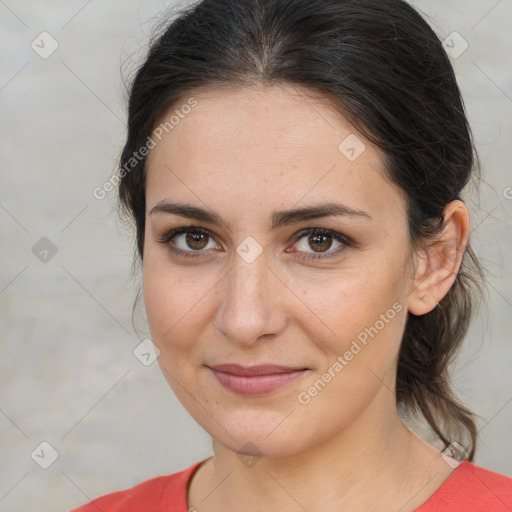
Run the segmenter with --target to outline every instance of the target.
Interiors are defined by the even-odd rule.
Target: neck
[[[357,510],[374,510],[377,503],[380,511],[392,510],[413,511],[427,499],[451,473],[450,468],[441,459],[436,450],[410,431],[401,421],[395,408],[384,402],[395,397],[384,386],[380,392],[390,394],[385,400],[377,400],[360,415],[357,420],[338,433],[307,449],[285,457],[269,457],[264,455],[249,462],[238,454],[217,442],[213,442],[214,458],[208,462],[209,468],[203,474],[201,488],[192,504],[200,511],[234,510],[239,509],[249,512],[264,510],[320,510],[324,511]]]

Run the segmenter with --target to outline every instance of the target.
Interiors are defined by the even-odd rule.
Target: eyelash
[[[322,228],[307,228],[299,232],[295,237],[294,244],[303,238],[309,235],[321,235],[330,236],[344,245],[336,251],[326,253],[320,253],[304,256],[299,256],[300,259],[311,260],[315,261],[332,257],[338,255],[349,247],[352,247],[356,245],[354,241],[348,237],[338,232]],[[187,234],[191,233],[200,234],[213,238],[211,232],[203,228],[192,226],[173,229],[157,239],[158,242],[164,244],[171,253],[183,258],[203,258],[208,257],[201,254],[206,251],[185,251],[178,249],[170,243],[172,239],[181,234]]]

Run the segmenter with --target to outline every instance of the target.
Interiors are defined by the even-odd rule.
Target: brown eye
[[[321,228],[310,228],[298,233],[295,245],[299,247],[299,251],[295,251],[303,254],[298,257],[305,259],[315,260],[328,258],[332,256],[336,256],[345,251],[347,248],[355,245],[351,239],[337,232]],[[339,244],[338,250],[329,251],[334,242]],[[313,251],[307,249],[312,249]]]
[[[158,242],[166,246],[171,253],[182,257],[208,257],[207,252],[208,244],[213,241],[211,234],[206,230],[202,228],[192,226],[190,227],[183,227],[172,230],[158,239]],[[217,247],[217,244],[213,243],[214,247]]]
[[[300,232],[296,237],[296,241],[294,245],[304,245],[297,251],[291,251],[301,253],[300,258],[312,260],[328,258],[332,256],[336,256],[345,251],[348,247],[357,246],[353,240],[342,234],[334,231],[321,228],[310,228]],[[172,254],[186,258],[193,257],[208,257],[208,245],[211,241],[214,245],[213,249],[218,247],[209,231],[198,227],[190,226],[175,229],[159,238],[158,242],[164,244]],[[339,244],[339,248],[333,251],[329,251],[335,241]],[[313,252],[307,249],[313,249]]]
[[[185,240],[188,247],[195,250],[199,250],[204,249],[207,244],[208,239],[208,235],[200,233],[193,232],[185,233]],[[204,243],[206,239],[206,244]]]
[[[324,252],[329,249],[332,245],[332,236],[323,234],[313,234],[308,237],[308,243],[315,251]]]

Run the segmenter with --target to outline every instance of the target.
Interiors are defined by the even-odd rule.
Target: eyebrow
[[[360,210],[338,203],[325,203],[294,209],[277,211],[272,214],[269,223],[269,229],[274,230],[283,226],[289,225],[303,221],[333,216],[344,216],[365,218],[371,220],[373,219],[367,212]],[[157,203],[151,210],[149,214],[161,213],[177,215],[183,217],[222,226],[229,231],[232,231],[230,224],[225,221],[213,211],[188,204],[182,204],[172,203],[164,200]]]

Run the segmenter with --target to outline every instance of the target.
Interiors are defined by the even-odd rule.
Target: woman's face
[[[382,175],[383,161],[380,152],[322,99],[303,96],[301,90],[287,86],[267,88],[211,89],[193,96],[193,109],[176,105],[163,121],[175,115],[172,129],[160,130],[148,158],[146,227],[143,263],[144,298],[153,341],[160,351],[159,362],[166,379],[186,409],[215,440],[239,453],[287,456],[308,449],[350,428],[363,429],[395,412],[394,389],[397,356],[407,314],[407,298],[411,286],[405,200],[401,192]],[[170,237],[171,230],[192,226],[196,229]],[[222,365],[245,366],[246,376],[235,368],[213,369]],[[284,368],[259,370],[250,367],[273,364]],[[328,205],[340,205],[328,215],[323,209]],[[190,207],[179,215],[172,205]],[[306,208],[312,215],[296,212]]]

